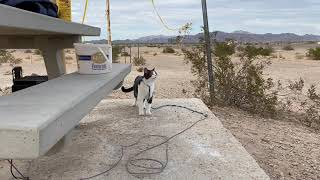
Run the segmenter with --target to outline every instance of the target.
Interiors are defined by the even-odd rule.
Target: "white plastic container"
[[[112,71],[112,48],[110,45],[106,44],[90,44],[76,43],[74,44],[76,55],[77,55],[78,71],[79,74],[100,74],[107,73]]]

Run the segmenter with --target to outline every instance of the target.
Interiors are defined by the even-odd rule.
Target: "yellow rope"
[[[165,28],[170,31],[178,31],[179,29],[180,28],[177,29],[171,28],[165,23],[163,19],[160,15],[155,5],[155,4],[154,0],[151,0],[151,2],[153,6],[154,10],[156,14],[160,20],[160,21]]]
[[[82,20],[82,23],[83,25],[86,17],[88,5],[88,0],[86,0],[84,12]]]

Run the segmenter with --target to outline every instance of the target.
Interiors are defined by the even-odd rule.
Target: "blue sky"
[[[255,33],[275,33],[290,32],[298,34],[320,34],[320,0],[207,0],[210,31],[217,30],[228,32],[239,30],[243,30]],[[112,33],[113,39],[134,39],[142,36],[153,35],[176,35],[177,32],[168,31],[164,28],[155,14],[150,0],[111,0],[111,13]],[[193,27],[192,34],[200,33],[200,27],[203,23],[202,21],[201,0],[155,0],[158,11],[170,27],[176,28],[188,22],[193,22]],[[106,38],[105,0],[89,0],[89,7],[86,22],[88,24],[102,28],[102,33],[100,38]],[[73,21],[80,22],[82,17],[85,0],[72,0]]]

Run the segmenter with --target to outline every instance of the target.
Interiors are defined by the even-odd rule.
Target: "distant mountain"
[[[252,33],[245,31],[240,30],[232,32],[234,34],[252,34]]]
[[[285,43],[292,42],[301,42],[320,41],[320,35],[305,34],[307,35],[298,35],[291,33],[271,34],[273,33],[260,34],[256,34],[245,31],[238,30],[240,31],[235,31],[231,33],[221,32],[223,31],[218,31],[214,33],[212,31],[211,35],[212,39],[216,33],[216,40],[220,42],[230,39],[243,43],[274,43],[281,42]],[[113,41],[114,44],[118,44],[141,43],[167,43],[174,42],[175,36],[170,36],[159,35],[155,36],[147,36],[132,40],[126,39],[128,40],[117,40]],[[186,36],[183,43],[198,43],[201,38],[203,37],[203,33],[198,33],[200,34]],[[90,41],[93,43],[105,43],[105,40],[100,40],[98,41]]]

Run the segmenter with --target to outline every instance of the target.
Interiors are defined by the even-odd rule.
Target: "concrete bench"
[[[86,115],[109,93],[124,79],[131,70],[131,65],[114,64],[112,73],[97,75],[81,75],[76,73],[65,75],[33,87],[19,91],[11,95],[0,97],[0,159],[33,159],[45,154],[64,136],[73,128],[77,125],[80,120]]]

